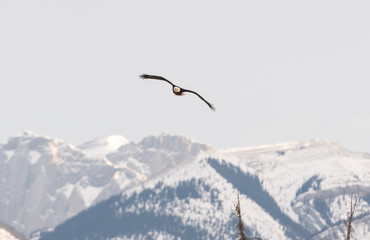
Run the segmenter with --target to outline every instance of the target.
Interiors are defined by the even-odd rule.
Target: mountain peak
[[[122,146],[123,146],[129,143],[129,140],[120,135],[113,135],[105,137],[104,137],[83,143],[78,146],[87,156],[92,157],[103,157],[110,153],[114,152]]]
[[[35,134],[30,130],[24,130],[21,134],[24,136],[35,136]]]
[[[151,148],[169,150],[169,151],[178,152],[182,151],[183,152],[189,152],[192,154],[196,154],[200,152],[202,150],[208,150],[212,148],[209,145],[205,144],[199,143],[180,134],[178,135],[171,135],[165,132],[158,136],[150,136],[143,139],[139,144],[140,145],[146,148]]]
[[[41,149],[47,147],[48,147],[50,142],[56,143],[58,145],[63,142],[62,140],[52,139],[50,137],[38,135],[28,130],[9,138],[7,142],[8,143],[3,144],[4,148],[10,150],[20,148],[18,147],[33,149]]]
[[[39,138],[52,139],[48,136],[46,136],[38,134],[35,133],[30,130],[27,129],[19,133],[14,135],[12,138],[23,138],[27,139],[32,138]]]

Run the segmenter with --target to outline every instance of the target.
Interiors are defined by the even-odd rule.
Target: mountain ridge
[[[5,195],[0,201],[0,219],[10,224],[27,235],[40,228],[53,227],[57,224],[99,201],[106,199],[113,195],[137,185],[153,175],[159,173],[162,169],[157,164],[163,164],[170,167],[176,164],[175,157],[179,161],[194,157],[196,152],[207,149],[206,145],[199,144],[182,136],[174,137],[163,134],[162,143],[165,148],[161,150],[158,156],[156,148],[162,145],[151,146],[149,141],[144,144],[124,142],[123,137],[118,137],[120,144],[116,145],[114,151],[105,151],[106,156],[86,154],[86,150],[77,147],[61,140],[35,134],[28,130],[11,138],[5,143],[0,145],[0,172],[1,176],[0,189]],[[155,168],[149,168],[141,161],[149,158]],[[92,150],[91,143],[98,142],[97,147],[99,151],[102,147],[101,139],[90,141],[90,151]],[[120,153],[119,148],[126,148],[130,152],[121,152],[119,159],[113,153]],[[173,147],[181,148],[181,153],[170,152]],[[167,145],[177,139],[177,145]],[[33,209],[34,214],[28,214],[28,209]],[[34,216],[41,216],[36,222]],[[105,142],[109,145],[109,141]]]
[[[363,221],[367,219],[370,201],[370,191],[366,186],[370,185],[370,154],[348,151],[336,143],[317,139],[244,148],[216,149],[179,135],[164,133],[158,136],[148,136],[138,143],[130,142],[122,136],[116,136],[118,144],[104,155],[88,155],[80,148],[62,141],[27,132],[20,136],[10,138],[6,144],[0,144],[0,171],[2,178],[0,190],[6,193],[14,189],[24,189],[12,198],[8,196],[0,201],[0,215],[5,217],[4,221],[35,239],[47,239],[48,234],[55,234],[72,219],[79,219],[80,214],[86,214],[97,206],[113,207],[112,213],[124,211],[126,217],[130,216],[145,222],[144,215],[154,219],[160,213],[163,221],[173,221],[178,223],[199,239],[213,238],[219,236],[211,233],[217,229],[228,239],[233,238],[232,195],[240,191],[242,204],[252,214],[243,218],[254,233],[263,231],[269,239],[323,239],[327,236],[340,236],[339,226],[335,225],[342,219],[348,207],[348,193],[355,191],[359,193],[361,198],[357,217],[363,215],[362,219],[355,219],[362,230],[354,228],[354,232],[368,231]],[[148,228],[148,232],[137,232],[127,235],[116,229],[117,235],[111,239],[130,239],[129,235],[134,239],[149,239],[168,235],[168,239],[184,236],[181,232],[159,227],[155,229]],[[10,218],[16,212],[9,212],[8,208],[14,209],[18,206],[32,207],[36,204],[45,206],[37,211],[49,213],[32,225],[23,211],[23,218]],[[162,207],[156,210],[148,211],[133,203],[129,205],[121,200],[122,196],[126,196],[126,200],[134,196],[152,207],[150,195],[155,198],[156,204],[167,206],[170,210]],[[115,204],[127,206],[121,209],[105,203],[116,197]],[[272,227],[268,230],[261,228],[266,220]],[[238,181],[245,182],[253,191],[244,188]],[[19,172],[22,168],[21,180],[14,178]],[[134,209],[142,209],[135,215],[129,212]],[[90,141],[100,143],[108,137]],[[120,222],[110,216],[113,225]],[[49,228],[51,232],[42,232],[44,228]],[[155,194],[166,197],[156,199]],[[204,213],[214,219],[202,217]],[[171,197],[170,192],[175,192],[175,198]],[[227,210],[227,214],[220,212],[220,209]],[[47,196],[46,201],[38,196]],[[59,215],[58,219],[49,217]],[[212,208],[209,203],[217,205]],[[103,145],[96,144],[99,149]]]
[[[343,185],[359,193],[359,208],[353,223],[353,231],[357,239],[365,239],[369,232],[366,222],[370,212],[369,202],[366,198],[370,193],[366,187],[358,188],[351,182],[343,182],[333,186],[331,181],[336,180],[337,175],[325,175],[327,171],[320,171],[320,163],[328,161],[332,168],[343,167],[346,171],[346,178],[350,179],[353,174],[343,163],[351,159],[360,166],[366,167],[358,177],[365,186],[369,184],[370,177],[367,173],[370,168],[369,158],[361,159],[362,155],[354,154],[335,144],[315,140],[296,144],[291,149],[285,144],[268,152],[262,151],[264,155],[260,156],[261,152],[250,151],[246,154],[245,149],[233,150],[230,158],[230,151],[213,151],[211,156],[207,158],[199,158],[180,169],[172,169],[156,179],[152,179],[141,186],[124,193],[109,205],[105,206],[106,201],[99,204],[99,208],[109,208],[113,215],[120,213],[124,217],[111,220],[101,219],[126,229],[132,229],[131,225],[124,226],[134,218],[140,229],[140,221],[146,226],[153,224],[148,216],[166,216],[165,220],[180,217],[183,226],[174,225],[169,228],[192,228],[192,234],[188,235],[161,228],[147,229],[140,232],[124,231],[118,227],[114,231],[116,236],[109,236],[91,229],[87,232],[81,232],[78,239],[82,239],[93,234],[104,239],[154,239],[151,234],[155,233],[156,237],[163,235],[170,239],[178,237],[185,239],[231,239],[235,237],[232,213],[233,194],[240,191],[243,210],[251,215],[243,216],[243,220],[252,233],[262,233],[263,239],[336,239],[344,237],[344,224],[340,229],[340,224],[349,208],[349,202],[350,195],[342,192]],[[291,182],[297,182],[297,178],[290,178],[286,186],[295,186],[293,190],[289,190],[290,194],[280,192],[285,199],[281,200],[267,183],[270,183],[257,167],[269,166],[272,160],[282,163],[287,162],[295,162],[299,152],[301,161],[316,164],[310,168],[314,170],[312,176],[309,170],[301,176],[297,184]],[[69,220],[63,224],[58,226],[53,232],[42,235],[41,239],[56,239],[64,233],[72,232],[68,230]],[[83,216],[77,215],[74,219],[73,226],[78,227],[80,222],[86,223],[86,219],[98,219],[98,215],[94,215],[93,210],[86,210]],[[99,221],[92,220],[87,224],[93,226],[99,225]],[[269,175],[274,175],[275,171],[281,171],[275,165]],[[211,227],[214,221],[218,222],[218,228]],[[215,229],[219,229],[219,235],[214,234]],[[331,194],[322,195],[323,190]],[[250,163],[254,168],[247,168]],[[327,185],[334,188],[327,190]],[[319,159],[311,159],[313,155]],[[366,161],[365,166],[360,161]],[[132,210],[137,214],[132,216]],[[267,230],[266,225],[271,226]],[[217,208],[211,207],[210,203]]]

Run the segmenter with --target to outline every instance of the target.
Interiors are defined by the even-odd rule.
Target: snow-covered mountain
[[[41,233],[41,240],[76,239],[208,239],[236,239],[235,220],[232,211],[236,198],[236,193],[240,192],[243,219],[251,235],[261,234],[262,239],[345,239],[345,227],[343,222],[350,207],[350,197],[352,192],[359,197],[353,224],[353,239],[369,240],[370,232],[370,155],[350,152],[336,144],[318,139],[300,143],[290,143],[241,149],[211,150],[199,154],[194,159],[179,166],[175,165],[154,178],[150,178],[143,184],[99,203],[58,226],[53,231]],[[114,158],[118,160],[124,151],[122,147]]]
[[[202,151],[210,149],[207,145],[196,143],[182,136],[171,136],[165,133],[158,137],[147,137],[137,144],[128,142],[125,138],[118,136],[107,137],[82,144],[77,147],[59,140],[37,135],[27,131],[20,135],[10,138],[6,144],[0,144],[0,191],[2,195],[0,201],[0,220],[5,222],[27,235],[40,229],[51,228],[91,206],[95,203],[101,201],[137,185],[158,174],[166,168],[181,165],[182,159],[190,160]]]
[[[337,144],[320,140],[315,140],[239,149],[216,150],[182,136],[165,134],[144,138],[140,143],[133,143],[121,136],[112,136],[98,139],[75,146],[60,140],[25,132],[0,145],[0,219],[23,233],[36,239],[179,239],[235,239],[235,219],[232,212],[237,192],[240,192],[243,219],[252,236],[260,232],[263,239],[344,239],[344,220],[349,209],[351,193],[357,194],[359,198],[353,224],[353,239],[368,239],[370,232],[370,155],[347,151]]]

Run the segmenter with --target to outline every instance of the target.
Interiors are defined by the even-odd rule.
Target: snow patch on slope
[[[60,193],[64,195],[67,198],[65,199],[69,199],[69,198],[71,195],[73,191],[75,186],[74,185],[70,183],[66,183],[64,186],[56,190],[56,193]]]
[[[103,157],[110,153],[114,152],[122,146],[123,146],[129,143],[127,139],[122,136],[118,135],[113,135],[107,137],[96,139],[95,140],[84,143],[78,146],[88,157]]]
[[[15,237],[3,228],[0,228],[0,239],[3,240],[17,240],[19,239]]]
[[[41,156],[42,155],[38,152],[36,151],[32,151],[32,150],[28,153],[29,157],[29,161],[31,165],[35,165],[38,161]]]
[[[13,156],[15,152],[14,150],[8,150],[4,151],[4,152],[7,158],[5,162],[6,163],[10,161]]]
[[[94,201],[96,199],[103,189],[103,187],[99,187],[87,186],[85,187],[80,187],[78,188],[82,198],[83,198],[85,205],[85,207],[90,207]]]

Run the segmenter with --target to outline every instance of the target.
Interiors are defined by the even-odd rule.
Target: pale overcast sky
[[[257,0],[227,1],[212,0],[200,1],[145,0],[139,1],[105,0],[22,0],[4,1],[0,2],[0,141],[5,142],[10,137],[27,129],[39,134],[61,139],[74,144],[117,133],[136,143],[147,135],[157,135],[165,131],[172,134],[181,134],[217,148],[243,147],[317,138],[334,141],[351,150],[370,153],[370,1],[319,0],[313,1],[263,1]],[[180,86],[197,91],[216,106],[217,111],[213,112],[196,96],[189,94],[182,97],[174,96],[170,85],[164,82],[138,79],[141,73],[162,75]]]

